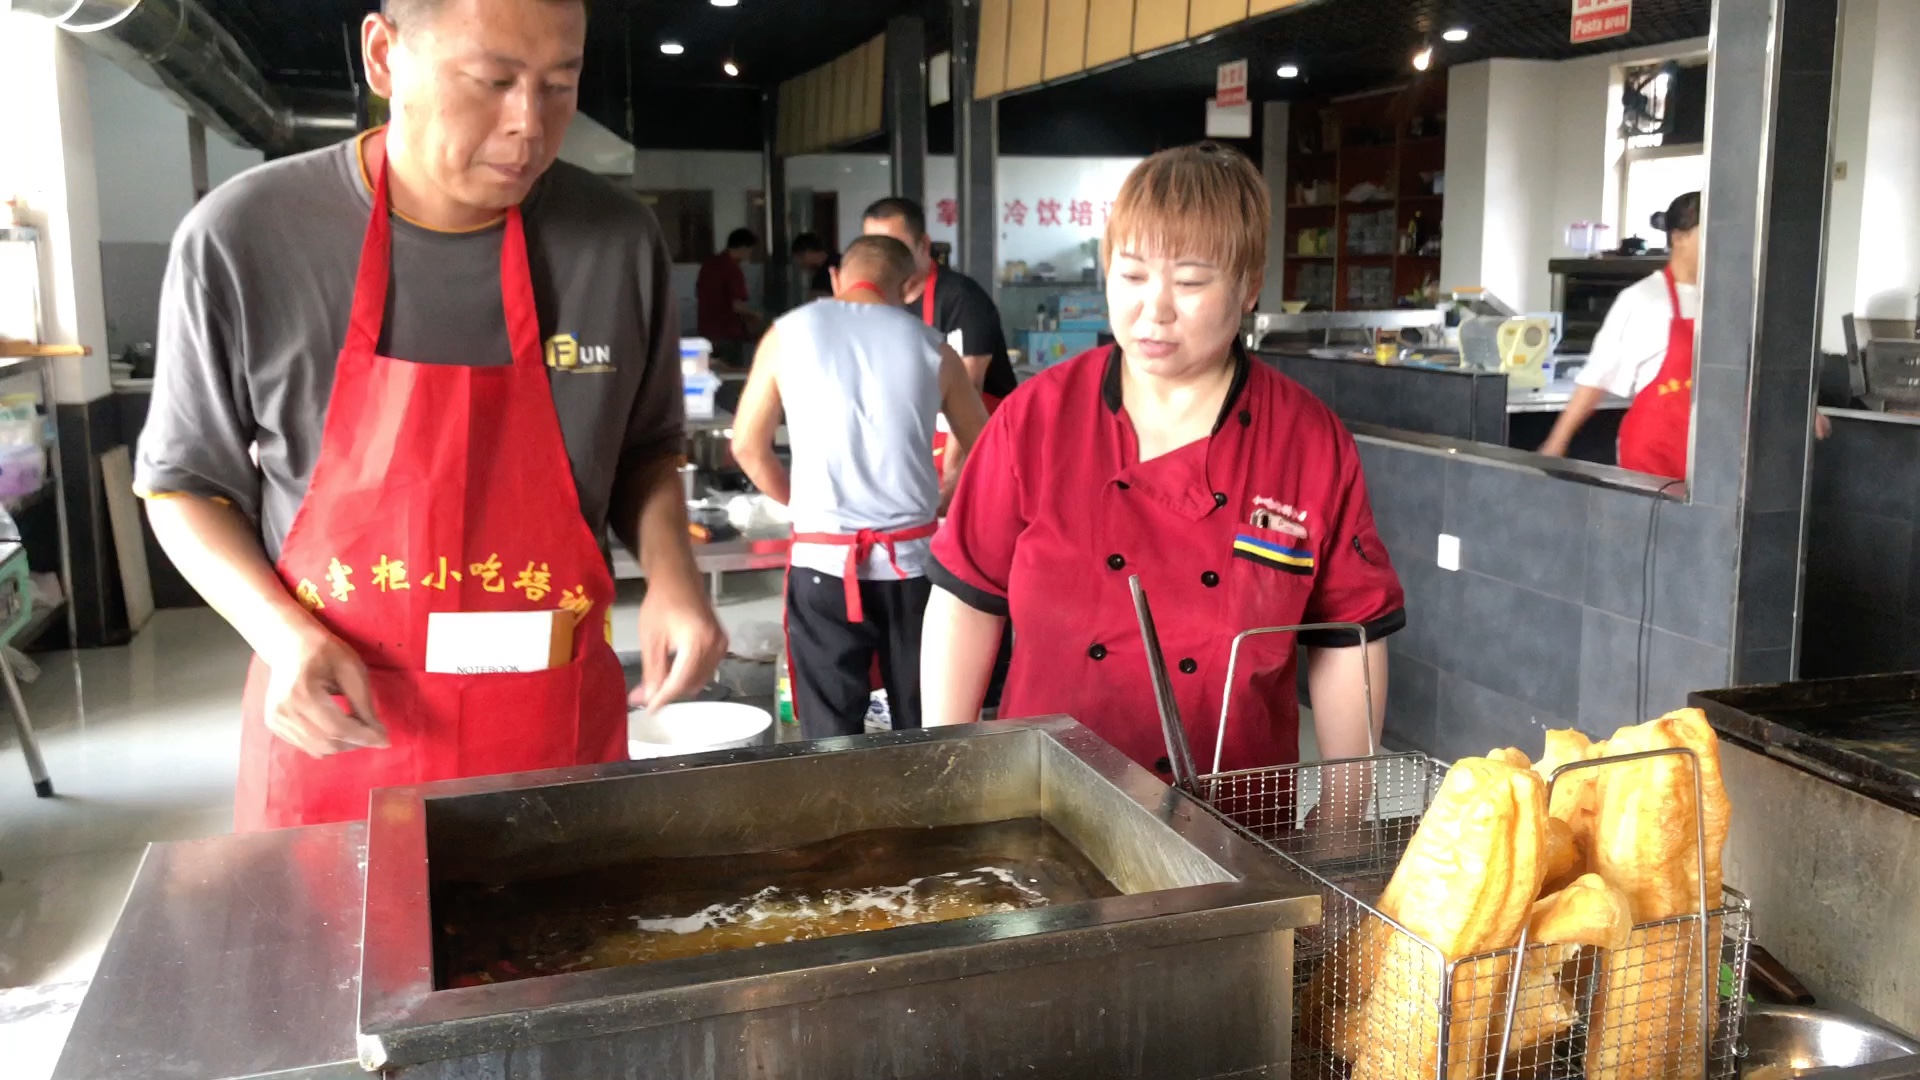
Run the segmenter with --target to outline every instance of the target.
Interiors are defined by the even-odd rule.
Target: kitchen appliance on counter
[[[1624,289],[1642,279],[1661,270],[1666,261],[1664,256],[1601,255],[1596,257],[1552,259],[1547,266],[1552,279],[1552,308],[1561,314],[1563,323],[1562,348],[1569,352],[1584,353],[1589,350],[1615,298]]]
[[[1290,1059],[1294,931],[1318,922],[1321,901],[1310,888],[1183,794],[1173,791],[1068,718],[1048,718],[826,740],[376,791],[368,822],[158,845],[146,857],[54,1077],[58,1080],[128,1080],[163,1076],[347,1078],[378,1069],[386,1080],[427,1080],[497,1074],[532,1080],[619,1075],[669,1075],[694,1080],[779,1076],[1224,1078],[1283,1074]],[[801,890],[806,881],[784,876],[802,851],[843,850],[835,873],[873,862],[855,839],[885,831],[908,857],[918,851],[902,834],[1042,830],[1094,876],[1080,881],[1092,899],[1010,905],[967,917],[612,966],[586,952],[583,969],[541,976],[525,956],[499,955],[469,978],[471,901],[508,895],[564,949],[716,943],[725,910],[639,910],[600,939],[539,921],[576,899],[569,890],[542,907],[539,882],[588,879],[637,859],[737,865],[742,880]],[[953,884],[971,888],[998,874],[984,868]]]
[[[1466,366],[1479,370],[1507,374],[1511,388],[1539,389],[1551,380],[1547,368],[1559,335],[1558,318],[1552,315],[1510,316],[1475,314],[1462,318],[1458,329],[1461,353]]]
[[[1292,342],[1316,342],[1323,346],[1346,344],[1371,347],[1378,331],[1395,331],[1418,345],[1437,345],[1444,330],[1445,316],[1438,308],[1360,311],[1326,311],[1279,313],[1257,312],[1246,316],[1242,323],[1245,345],[1250,350],[1259,350],[1273,337]]]
[[[1725,857],[1726,879],[1755,900],[1755,934],[1819,996],[1843,998],[1907,1031],[1920,1031],[1920,915],[1913,898],[1920,895],[1920,673],[1909,672],[1702,691],[1689,695],[1722,736],[1722,772],[1736,811]],[[1791,827],[1779,827],[1781,807],[1792,807]]]

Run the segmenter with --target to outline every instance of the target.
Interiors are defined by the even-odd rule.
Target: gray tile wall
[[[1302,385],[1330,407],[1342,420],[1383,425],[1415,432],[1506,445],[1507,435],[1507,378],[1498,374],[1464,374],[1263,352],[1256,354],[1265,362]]]
[[[1920,550],[1914,542],[1920,525],[1920,427],[1880,421],[1834,417],[1832,436],[1815,448],[1810,498],[1800,674],[1807,678],[1854,675],[1920,669]]]
[[[1734,541],[1734,512],[1591,486],[1369,436],[1358,440],[1378,528],[1407,590],[1408,627],[1390,639],[1393,661],[1388,712],[1388,740],[1450,759],[1512,744],[1537,754],[1541,731],[1574,726],[1598,736],[1683,704],[1690,690],[1728,684]],[[1437,541],[1443,531],[1461,538],[1461,571],[1437,568]],[[1648,662],[1638,664],[1644,602]],[[1654,543],[1648,559],[1649,523],[1657,506]],[[1646,683],[1646,710],[1635,705],[1640,682]]]
[[[1839,0],[1777,0],[1775,53],[1760,225],[1766,257],[1761,261],[1754,343],[1746,376],[1744,468],[1741,475],[1742,515],[1734,642],[1736,682],[1777,683],[1792,678],[1804,502],[1815,397],[1819,373],[1819,309],[1834,74],[1838,43]]]

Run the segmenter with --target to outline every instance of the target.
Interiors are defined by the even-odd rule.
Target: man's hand
[[[296,637],[287,654],[268,659],[270,674],[264,700],[265,724],[274,735],[316,759],[362,748],[384,748],[390,745],[386,731],[375,715],[367,667],[358,655],[340,639],[316,626],[315,631]],[[345,697],[351,711],[342,710],[334,697]]]
[[[1817,440],[1825,440],[1831,435],[1832,427],[1830,418],[1816,408],[1815,415],[1815,436]]]
[[[642,685],[631,694],[630,701],[651,710],[697,692],[713,675],[727,651],[728,639],[704,593],[650,579],[648,590],[639,610],[639,624],[642,660]]]

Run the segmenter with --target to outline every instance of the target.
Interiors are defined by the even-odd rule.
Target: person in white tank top
[[[761,492],[790,508],[794,532],[785,608],[796,715],[807,738],[861,733],[870,693],[870,670],[877,656],[895,728],[920,727],[920,632],[930,587],[923,573],[932,534],[988,415],[960,357],[900,305],[902,289],[915,270],[911,250],[888,236],[864,236],[850,244],[832,278],[835,293],[782,316],[761,340],[735,418],[732,445],[737,462]],[[945,413],[960,456],[944,482],[927,451],[940,413]],[[792,461],[791,469],[776,457],[772,442],[784,410]]]

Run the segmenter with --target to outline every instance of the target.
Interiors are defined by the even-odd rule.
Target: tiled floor
[[[249,659],[245,644],[212,611],[162,610],[128,647],[41,655],[41,678],[24,689],[58,798],[36,799],[9,723],[0,725],[0,1063],[5,1080],[41,1080],[50,1075],[86,983],[90,980],[146,844],[228,832],[238,748],[239,693]],[[736,575],[728,578],[721,613],[736,640],[778,630],[779,584],[777,575]],[[615,648],[635,649],[638,585],[626,584],[615,617]],[[738,690],[755,695],[770,691],[770,665],[731,664],[727,673]]]

